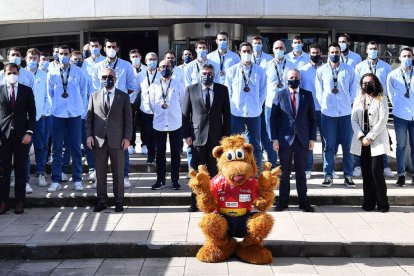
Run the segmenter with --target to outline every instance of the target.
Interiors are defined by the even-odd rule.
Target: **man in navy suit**
[[[292,158],[294,161],[295,167],[296,185],[299,198],[299,208],[307,212],[314,212],[314,208],[309,205],[307,198],[307,191],[305,171],[306,162],[308,151],[313,149],[316,138],[316,124],[314,104],[312,93],[306,90],[299,88],[300,82],[300,74],[298,70],[288,70],[287,77],[288,88],[277,92],[273,102],[270,121],[271,136],[273,143],[273,149],[278,152],[282,171],[281,180],[279,188],[279,199],[276,205],[275,211],[282,211],[288,207],[288,202],[290,190],[290,177]]]

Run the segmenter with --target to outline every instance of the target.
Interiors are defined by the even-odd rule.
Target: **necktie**
[[[11,111],[14,111],[15,101],[15,94],[14,85],[11,85],[10,103],[10,107]]]
[[[296,95],[295,97],[296,91],[292,91],[294,92],[291,94],[292,107],[294,115],[296,116]]]
[[[206,107],[208,111],[210,111],[211,105],[210,100],[210,96],[209,92],[210,88],[207,88],[207,90],[205,102]]]
[[[105,99],[104,110],[106,115],[108,115],[110,108],[110,92],[108,91]]]

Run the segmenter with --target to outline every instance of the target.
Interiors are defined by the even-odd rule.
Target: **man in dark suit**
[[[200,68],[201,79],[201,83],[194,84],[187,87],[182,109],[184,117],[183,124],[184,136],[188,145],[192,148],[192,154],[191,167],[197,169],[199,164],[205,164],[211,176],[215,176],[217,173],[216,159],[212,156],[212,151],[215,146],[219,145],[220,139],[231,134],[231,117],[228,91],[227,87],[218,83],[213,83],[215,76],[214,66],[210,64],[205,64]],[[192,193],[190,211],[197,211],[196,198]]]
[[[300,80],[300,75],[299,70],[288,70],[287,77],[288,88],[277,92],[273,102],[270,121],[271,136],[273,143],[273,150],[278,151],[282,172],[281,180],[279,188],[279,200],[276,206],[276,211],[282,211],[288,207],[288,202],[290,190],[290,176],[292,159],[294,159],[296,184],[299,200],[299,208],[307,212],[314,212],[314,208],[309,205],[307,198],[307,191],[305,171],[306,160],[309,150],[313,149],[316,138],[316,124],[314,104],[313,100],[312,93],[306,90],[299,88]]]
[[[14,156],[15,182],[15,213],[20,214],[24,212],[25,193],[27,169],[27,164],[29,149],[29,144],[31,140],[36,121],[36,111],[33,90],[29,87],[18,83],[19,73],[18,67],[15,63],[10,63],[5,66],[4,72],[6,81],[0,85],[0,181],[0,215],[5,213],[8,209],[8,205],[10,189],[10,178],[12,163],[12,159]]]
[[[123,212],[124,184],[124,173],[125,160],[124,151],[129,147],[132,134],[132,115],[129,95],[115,88],[116,74],[112,68],[106,68],[101,75],[101,80],[104,84],[104,88],[93,93],[90,97],[87,115],[85,124],[87,140],[87,146],[92,149],[94,153],[97,184],[97,189],[98,203],[92,211],[99,212],[106,208],[107,200],[107,180],[108,156],[111,160],[111,166],[113,177],[113,191],[115,199],[115,212]]]

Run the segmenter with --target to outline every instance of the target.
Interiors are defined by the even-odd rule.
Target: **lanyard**
[[[141,62],[140,65],[137,69],[136,67],[135,69],[137,73],[141,72],[141,64],[142,66]]]
[[[348,58],[348,56],[344,57],[344,55],[341,55],[341,58],[342,62],[345,62],[343,63],[347,64]]]
[[[220,59],[220,73],[222,76],[223,72],[224,63],[225,61],[225,56],[227,55],[221,55],[221,57],[219,53],[218,52]]]
[[[260,64],[261,59],[261,55],[258,55],[257,57],[254,55],[253,54],[254,59],[254,63],[258,65]]]
[[[110,67],[115,71],[118,61],[118,57],[115,62],[113,67],[110,66],[109,61],[108,63],[106,67],[106,68]]]
[[[401,73],[406,89],[405,97],[408,98],[410,97],[409,91],[411,86],[411,82],[413,74],[414,69],[412,67],[410,74],[410,76],[408,82],[407,81],[405,75],[405,73],[403,69],[401,69]]]
[[[166,101],[166,97],[167,99],[169,89],[171,84],[171,78],[169,82],[169,83],[165,92],[164,94],[164,92],[162,80],[160,80],[160,84],[162,93],[162,96],[165,104]]]
[[[61,67],[60,69],[60,73],[63,87],[64,93],[66,93],[68,83],[70,72],[70,67],[68,67],[66,78],[66,81],[63,75],[63,71]]]
[[[197,72],[199,73],[200,72],[199,63],[201,67],[202,66],[206,64],[209,64],[207,59],[206,62],[202,64],[202,63],[197,60],[196,64],[197,68]]]
[[[338,79],[340,64],[337,69],[333,68],[333,66],[329,63],[330,66],[332,71],[333,80],[334,84],[334,89],[333,87],[332,91],[334,94],[338,93],[338,89],[337,87],[338,83]]]
[[[285,69],[286,63],[286,58],[283,63],[283,65],[281,73],[279,73],[278,66],[277,62],[276,64],[275,62],[275,70],[277,74],[278,81],[279,83],[278,82],[278,86],[280,89],[279,84],[283,83],[282,82],[282,77]]]
[[[146,71],[148,86],[149,86],[153,83],[157,74],[157,70],[155,70],[155,73],[153,77],[151,82],[150,83],[150,78],[148,73],[148,69],[147,72]]]
[[[249,92],[251,90],[249,89],[248,88],[248,84],[249,86],[250,78],[253,70],[253,66],[252,64],[248,75],[246,78],[246,76],[242,65],[240,65],[241,70],[245,86],[245,92]]]
[[[368,63],[369,68],[371,73],[374,73],[372,74],[376,75],[377,65],[372,64],[371,62],[367,61]],[[374,71],[373,68],[372,67],[374,67]]]

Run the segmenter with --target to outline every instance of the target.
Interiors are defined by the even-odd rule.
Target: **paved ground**
[[[60,276],[67,275],[140,275],[144,276],[153,275],[168,276],[189,275],[213,275],[217,276],[232,275],[240,276],[251,275],[259,275],[263,276],[272,275],[345,275],[373,275],[377,276],[384,275],[391,276],[408,275],[414,275],[414,259],[392,258],[374,258],[370,259],[362,258],[274,258],[271,265],[256,266],[243,263],[236,259],[232,259],[227,262],[215,264],[200,263],[196,258],[148,258],[146,259],[101,259],[26,261],[0,261],[0,275],[56,275]]]

